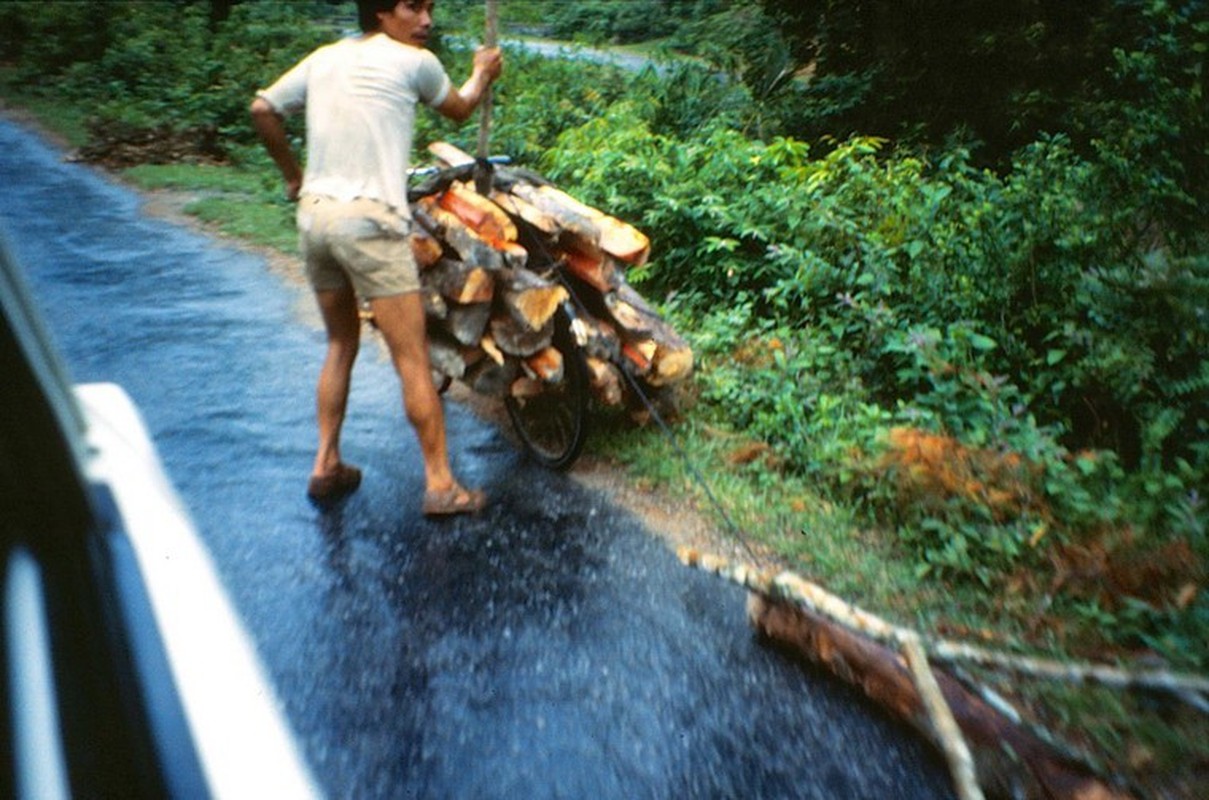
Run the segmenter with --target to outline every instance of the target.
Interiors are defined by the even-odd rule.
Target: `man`
[[[297,219],[308,278],[315,292],[327,334],[328,348],[317,386],[318,447],[308,486],[308,496],[325,504],[357,489],[362,472],[341,460],[340,435],[346,409],[352,369],[360,342],[359,296],[368,301],[402,384],[404,408],[420,443],[425,473],[424,514],[435,515],[475,512],[485,506],[485,493],[461,486],[452,474],[448,457],[443,409],[430,372],[419,278],[408,238],[412,219],[405,195],[417,100],[456,122],[467,120],[502,70],[502,57],[497,48],[476,51],[471,77],[456,89],[437,58],[424,47],[431,31],[433,0],[357,0],[362,35],[319,48],[260,93],[250,106],[254,125],[284,179],[288,198],[299,200]],[[307,161],[303,174],[288,142],[283,116],[306,108]]]

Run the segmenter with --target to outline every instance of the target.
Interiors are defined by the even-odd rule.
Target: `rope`
[[[751,548],[744,533],[733,521],[724,507],[714,494],[708,482],[684,449],[670,427],[666,422],[629,368],[623,368],[622,372],[633,391],[637,395],[658,425],[667,440],[676,452],[685,467],[706,496],[715,511],[722,519],[728,530],[738,541],[746,553],[755,561],[760,561]]]

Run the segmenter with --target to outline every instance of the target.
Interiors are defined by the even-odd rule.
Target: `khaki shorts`
[[[360,199],[344,202],[320,195],[304,195],[300,200],[296,215],[300,245],[310,283],[316,291],[340,289],[351,284],[357,294],[365,299],[390,296],[418,291],[420,283],[410,241],[411,221],[377,200]]]

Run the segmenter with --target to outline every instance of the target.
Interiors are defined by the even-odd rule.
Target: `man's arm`
[[[257,97],[251,104],[250,109],[254,127],[263,142],[268,153],[279,169],[285,183],[287,200],[297,200],[302,181],[302,172],[290,146],[283,118],[272,105],[261,97]]]
[[[479,48],[475,53],[473,70],[471,76],[459,89],[451,90],[436,110],[444,116],[459,123],[467,120],[484,97],[488,89],[500,74],[502,70],[502,55],[499,48]]]

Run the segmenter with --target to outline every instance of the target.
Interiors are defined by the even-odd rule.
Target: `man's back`
[[[382,34],[347,39],[318,49],[264,94],[278,108],[306,103],[307,159],[303,191],[346,201],[358,197],[380,200],[406,216],[407,212],[405,179],[410,160],[417,100],[434,106],[442,101],[452,86],[437,58],[426,50],[399,43]]]

